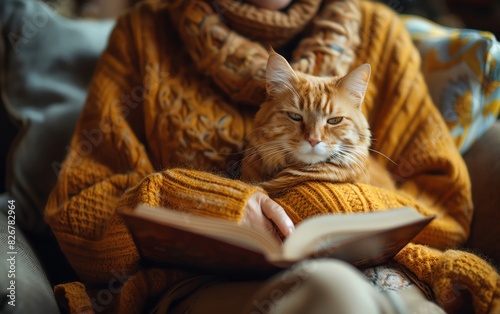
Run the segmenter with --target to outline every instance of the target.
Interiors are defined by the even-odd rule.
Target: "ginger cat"
[[[280,193],[303,181],[320,181],[358,183],[366,183],[392,189],[394,185],[387,170],[377,163],[369,154],[371,135],[368,123],[361,110],[372,68],[367,64],[362,65],[342,78],[336,77],[317,77],[294,71],[285,59],[277,53],[272,52],[269,57],[266,72],[266,81],[267,97],[256,115],[254,129],[247,139],[248,145],[242,163],[242,176],[244,180],[260,184],[271,195]]]

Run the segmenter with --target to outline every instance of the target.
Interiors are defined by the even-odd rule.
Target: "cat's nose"
[[[318,143],[322,142],[320,140],[312,139],[308,139],[307,141],[309,142],[312,147],[315,147]]]

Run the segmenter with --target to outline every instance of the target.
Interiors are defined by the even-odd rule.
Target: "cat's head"
[[[321,162],[328,162],[346,166],[364,162],[368,156],[368,151],[371,136],[368,123],[362,112],[362,104],[367,88],[372,68],[367,64],[362,65],[343,77],[317,77],[295,72],[284,58],[278,54],[272,52],[268,61],[266,72],[266,83],[267,97],[256,116],[255,124],[257,136],[261,137],[262,148],[259,153],[269,162],[273,159],[283,165],[282,159],[286,159],[286,164],[313,164]],[[273,154],[271,159],[266,158],[265,154]]]

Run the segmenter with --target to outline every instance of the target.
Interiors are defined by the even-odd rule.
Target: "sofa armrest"
[[[496,121],[491,129],[486,132],[470,149],[464,156],[465,161],[469,170],[472,184],[472,196],[474,204],[474,214],[471,227],[471,233],[466,245],[466,247],[483,256],[492,259],[494,264],[500,265],[500,227],[498,223],[500,219],[500,121]]]

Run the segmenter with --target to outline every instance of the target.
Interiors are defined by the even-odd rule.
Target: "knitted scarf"
[[[269,45],[275,48],[281,47],[292,40],[297,34],[308,28],[312,28],[309,35],[303,38],[294,52],[292,66],[295,70],[319,76],[344,76],[355,59],[355,52],[360,42],[359,31],[361,20],[358,0],[326,1],[317,15],[320,0],[300,0],[293,2],[286,12],[259,9],[252,5],[233,0],[214,1],[215,9],[204,1],[183,1],[171,5],[170,14],[178,27],[179,34],[184,42],[190,55],[201,72],[208,76],[234,101],[260,105],[265,97],[265,71],[268,55],[263,45]]]

